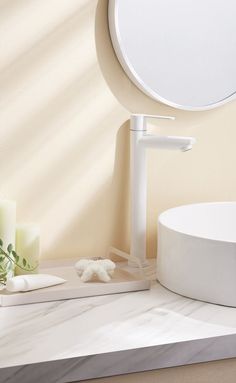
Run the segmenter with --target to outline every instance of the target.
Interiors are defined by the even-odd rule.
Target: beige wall
[[[234,168],[236,160],[235,142],[236,136],[236,102],[232,103],[213,111],[194,113],[176,111],[150,100],[134,87],[124,74],[116,60],[109,40],[107,28],[107,0],[1,0],[0,4],[0,109],[0,197],[17,199],[19,221],[35,221],[41,223],[43,258],[103,255],[110,243],[128,251],[129,241],[128,214],[129,148],[128,123],[129,111],[174,114],[177,118],[175,122],[162,122],[154,129],[161,134],[195,135],[199,142],[193,151],[184,154],[175,152],[150,152],[149,161],[148,223],[148,247],[150,256],[155,256],[156,242],[156,220],[158,213],[171,206],[199,201],[236,200],[236,178]]]

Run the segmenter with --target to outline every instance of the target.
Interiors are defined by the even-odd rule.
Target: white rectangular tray
[[[0,292],[0,306],[9,306],[27,304],[51,301],[86,297],[110,294],[129,292],[142,290],[146,290],[150,288],[150,281],[134,275],[127,271],[119,268],[116,268],[113,276],[110,282],[106,283],[100,282],[91,282],[83,283],[80,279],[74,267],[72,266],[63,266],[59,267],[53,267],[41,269],[39,273],[45,273],[61,277],[68,281],[63,284],[49,287],[27,292],[14,293],[10,293],[4,290]]]

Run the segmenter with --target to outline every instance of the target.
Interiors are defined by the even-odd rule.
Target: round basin
[[[184,296],[212,303],[236,307],[236,202],[218,202],[216,203],[205,203],[182,206],[165,211],[159,216],[158,225],[158,242],[157,275],[158,279],[162,285],[175,292]]]

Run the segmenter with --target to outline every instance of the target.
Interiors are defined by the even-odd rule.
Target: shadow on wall
[[[105,256],[110,245],[129,251],[129,121],[122,125],[117,134],[114,166],[113,175],[103,182],[100,188],[89,201],[89,203],[80,210],[79,214],[75,216],[74,220],[70,221],[60,236],[52,246],[62,246],[70,241],[72,247],[76,249],[76,243],[80,244],[79,256]],[[96,249],[96,254],[93,253]]]
[[[1,119],[0,138],[1,145],[0,158],[1,197],[16,199],[18,206],[18,221],[37,221],[42,227],[42,258],[51,258],[102,255],[112,243],[126,246],[126,205],[123,185],[128,174],[127,164],[128,130],[122,125],[129,115],[119,104],[106,85],[97,64],[96,50],[94,44],[94,23],[97,3],[93,0],[49,0],[45,2],[24,2],[18,3],[7,2],[0,7],[0,31],[2,27],[5,33],[0,33],[0,43],[7,48],[1,51],[0,86]],[[115,171],[113,164],[116,150]]]

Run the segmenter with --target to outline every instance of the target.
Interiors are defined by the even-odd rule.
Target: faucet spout
[[[138,143],[139,144],[146,148],[153,148],[174,150],[187,151],[191,149],[192,149],[192,145],[196,143],[196,139],[192,137],[170,136],[160,136],[148,134],[144,134],[143,136],[139,138]]]

